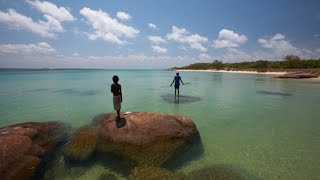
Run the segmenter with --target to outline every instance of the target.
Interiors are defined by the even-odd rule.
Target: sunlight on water
[[[165,166],[170,169],[187,173],[201,168],[212,167],[216,168],[227,167],[250,179],[315,179],[320,178],[320,133],[319,129],[320,123],[320,80],[302,80],[276,79],[269,75],[214,73],[185,72],[181,73],[182,81],[190,84],[180,87],[180,101],[174,100],[174,88],[169,86],[175,73],[169,71],[153,70],[82,70],[80,71],[0,72],[0,127],[12,124],[29,121],[41,121],[61,120],[68,124],[75,129],[91,123],[95,116],[102,113],[114,112],[112,102],[112,95],[110,91],[111,79],[114,74],[119,75],[123,91],[123,98],[122,111],[146,111],[179,114],[191,117],[196,124],[201,136],[201,153],[192,153],[185,156],[195,156],[181,165],[173,161]],[[109,162],[96,160],[86,165],[71,165],[58,156],[55,167],[47,172],[47,176],[51,174],[58,179],[95,179],[101,176],[123,178],[127,178],[129,169],[133,167],[129,164],[120,164],[114,159],[107,158]],[[127,169],[122,171],[123,166]]]

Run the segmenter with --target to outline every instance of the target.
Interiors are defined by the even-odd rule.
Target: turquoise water
[[[171,71],[155,70],[75,70],[73,71],[34,71],[0,72],[0,127],[12,124],[29,121],[42,121],[61,120],[76,128],[91,123],[93,117],[101,113],[114,112],[112,102],[112,95],[110,91],[111,79],[114,74],[119,75],[123,91],[122,111],[147,111],[180,114],[191,117],[196,124],[200,133],[204,150],[203,154],[178,169],[187,173],[193,170],[213,165],[220,165],[231,166],[251,178],[264,179],[320,179],[320,80],[313,80],[276,79],[271,75],[195,72],[181,72],[182,81],[189,84],[181,87],[179,103],[172,100],[174,91],[172,87],[162,87],[170,85],[175,74]],[[100,166],[90,170],[85,175],[99,173]]]

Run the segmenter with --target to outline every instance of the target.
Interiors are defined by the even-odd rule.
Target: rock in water
[[[186,180],[187,178],[187,177],[184,173],[180,172],[172,172],[168,170],[158,167],[147,166],[143,166],[139,167],[139,166],[133,169],[129,179],[132,180],[148,180],[152,179],[156,180],[159,179],[182,180]]]
[[[193,179],[197,179],[216,180],[242,180],[246,179],[239,174],[235,172],[230,168],[220,165],[214,165],[212,166],[201,169],[192,171],[188,176],[188,179],[192,180]]]
[[[124,126],[120,128],[117,127],[115,114],[107,114],[102,122],[101,120],[99,125],[100,127],[99,138],[97,146],[98,151],[103,152],[111,152],[127,160],[131,160],[141,165],[148,165],[159,166],[165,162],[181,147],[199,133],[196,126],[192,120],[184,116],[147,112],[134,112],[126,115],[122,115],[122,121],[126,122]]]
[[[310,69],[312,70],[305,70],[293,72],[286,73],[282,75],[278,76],[275,77],[277,78],[299,78],[297,79],[306,78],[318,78],[320,75],[320,70],[314,69]]]
[[[58,144],[63,141],[67,134],[62,123],[56,122],[41,123],[31,122],[19,124],[8,126],[9,127],[0,128],[0,177],[5,180],[8,179],[32,179],[37,171],[42,158],[53,148]]]
[[[92,154],[95,151],[97,142],[97,128],[93,127],[86,126],[81,128],[77,131],[75,133],[68,144],[67,145],[65,149],[65,154],[69,159],[83,161],[83,160],[87,160]]]

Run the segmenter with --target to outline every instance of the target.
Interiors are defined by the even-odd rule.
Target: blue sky
[[[54,0],[50,1],[28,0],[0,0],[0,67],[47,68],[134,68],[167,68],[175,66],[182,66],[197,62],[211,62],[216,59],[225,62],[255,61],[260,59],[273,60],[281,60],[285,55],[292,54],[305,58],[320,58],[320,0],[255,0],[237,1],[226,0],[222,1],[214,0],[203,1],[189,0],[136,1],[130,0]]]

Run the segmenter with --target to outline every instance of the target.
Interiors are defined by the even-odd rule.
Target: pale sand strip
[[[190,70],[180,69],[177,71],[183,72],[181,71],[192,72],[218,72],[233,73],[238,73],[253,74],[263,74],[278,75],[282,75],[286,73],[287,72],[268,72],[270,71],[266,72],[250,71],[235,71],[219,70]]]

